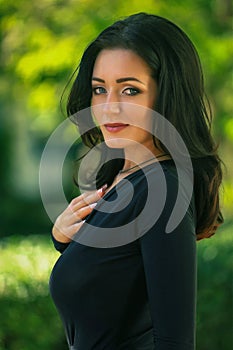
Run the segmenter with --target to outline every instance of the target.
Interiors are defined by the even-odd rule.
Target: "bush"
[[[49,295],[48,282],[52,267],[59,255],[54,249],[48,237],[44,236],[36,236],[22,237],[8,237],[1,241],[0,248],[1,257],[0,270],[0,308],[1,312],[0,323],[0,350],[66,350],[67,346],[61,321]],[[198,242],[198,289],[197,312],[197,350],[213,350],[221,349],[228,350],[232,349],[230,327],[232,323],[231,304],[232,297],[231,282],[232,275],[231,266],[231,248],[233,239],[230,233],[232,225],[225,225],[224,231],[221,231],[212,238]]]
[[[0,276],[0,308],[1,312],[0,323],[0,350],[62,350],[67,349],[66,341],[60,319],[49,295],[48,281],[50,272],[54,263],[59,255],[53,248],[48,237],[42,236],[31,236],[26,238],[18,237],[11,237],[1,241],[0,249],[1,253]]]
[[[233,319],[232,310],[232,298],[233,294],[232,285],[232,245],[233,241],[232,230],[232,222],[223,226],[215,236],[201,241],[197,243],[198,251],[198,276],[197,321],[197,350],[213,350],[218,349],[229,350],[233,349],[232,324]]]

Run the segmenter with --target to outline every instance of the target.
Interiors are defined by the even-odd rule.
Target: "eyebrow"
[[[123,77],[125,78],[120,78],[115,81],[118,83],[120,83],[130,81],[135,81],[140,83],[144,85],[146,85],[138,79],[134,77]],[[94,81],[97,81],[103,83],[104,83],[106,82],[102,79],[97,77],[92,77],[93,82]]]

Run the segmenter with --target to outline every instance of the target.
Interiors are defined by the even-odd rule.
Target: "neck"
[[[132,171],[137,168],[141,166],[147,165],[154,162],[158,159],[161,160],[170,158],[168,154],[164,152],[157,149],[156,148],[153,152],[148,150],[145,152],[137,152],[137,150],[134,150],[134,153],[129,154],[128,152],[126,153],[125,151],[125,160],[124,165],[121,171],[121,173],[125,173],[132,170]]]

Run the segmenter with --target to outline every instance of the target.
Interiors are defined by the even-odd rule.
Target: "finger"
[[[72,240],[74,236],[80,229],[85,221],[83,221],[85,220],[81,221],[77,223],[77,222],[68,227],[62,227],[64,228],[59,227],[59,233],[66,237],[70,240]]]
[[[97,203],[93,203],[89,205],[81,208],[77,210],[72,212],[72,214],[70,218],[71,221],[69,222],[73,223],[79,221],[81,221],[92,212],[95,207]]]
[[[99,189],[95,191],[90,191],[83,193],[79,196],[74,198],[72,198],[74,199],[70,202],[75,205],[76,204],[77,204],[81,201],[86,201],[88,197],[92,197],[93,195],[96,196],[97,194],[97,198],[103,197],[102,196],[105,192],[107,188],[107,185],[102,186],[100,189]]]
[[[95,192],[82,194],[81,196],[74,198],[71,202],[69,206],[74,211],[76,211],[83,207],[88,206],[91,204],[98,202],[103,196],[105,194],[107,186],[103,186],[103,187],[96,191]]]
[[[83,225],[85,221],[86,220],[83,220],[70,226],[68,230],[67,228],[63,233],[62,231],[63,235],[64,235],[68,238],[72,240],[74,238],[75,234],[77,234],[79,230],[80,230]]]
[[[97,204],[96,202],[91,204],[90,205],[79,209],[75,211],[75,210],[71,208],[67,208],[63,213],[57,220],[58,222],[61,227],[68,227],[76,223],[81,221],[89,215],[93,210]]]
[[[71,239],[73,239],[74,235],[78,233],[78,232],[81,228],[85,222],[85,220],[81,220],[83,221],[76,223],[73,225],[72,226],[70,229],[70,231]]]

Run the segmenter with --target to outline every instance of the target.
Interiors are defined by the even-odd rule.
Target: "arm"
[[[54,246],[56,250],[60,252],[61,253],[63,253],[66,249],[69,246],[70,242],[66,242],[68,243],[58,241],[54,236],[52,232],[51,234],[51,238]]]
[[[169,234],[165,233],[166,223],[170,212],[166,205],[158,222],[140,239],[141,250],[145,273],[149,302],[151,313],[155,346],[155,350],[195,350],[195,317],[196,295],[196,240],[194,222],[192,214],[192,210],[189,209],[184,218],[177,228]],[[169,199],[165,203],[169,203]]]

